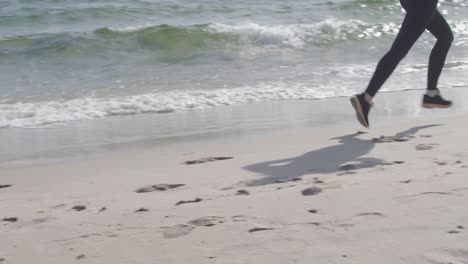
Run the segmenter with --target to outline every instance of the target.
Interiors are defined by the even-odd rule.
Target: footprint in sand
[[[274,230],[274,228],[260,227],[256,227],[258,228],[253,228],[248,230],[249,233],[252,233],[262,231]]]
[[[203,227],[215,226],[213,225],[224,223],[223,219],[225,218],[214,216],[206,216],[208,217],[204,217],[192,220],[187,223],[194,226],[200,226],[198,227],[205,226]]]
[[[163,232],[163,237],[167,239],[171,239],[180,237],[188,234],[198,227],[211,227],[220,224],[225,223],[225,218],[216,216],[206,216],[208,217],[203,217],[195,219],[190,221],[185,224],[180,224],[170,227],[166,228]],[[253,233],[263,231],[274,230],[275,228],[264,226],[257,226],[248,230],[249,233]],[[248,222],[250,217],[243,215],[232,216],[230,220],[234,222]]]
[[[378,138],[374,138],[371,140],[375,143],[386,143],[401,142],[409,141],[410,137],[396,137],[386,136],[382,136]]]
[[[2,221],[7,222],[14,223],[18,221],[18,218],[16,217],[6,217],[8,218],[3,218]]]
[[[388,166],[400,164],[404,164],[406,162],[404,161],[396,161],[390,162],[383,160],[385,161],[381,161],[379,165],[386,166]]]
[[[313,196],[318,194],[322,192],[323,190],[320,188],[316,187],[312,187],[310,188],[305,189],[302,191],[302,195],[307,196]]]
[[[135,213],[147,212],[150,210],[145,208],[141,208],[137,210],[135,210]]]
[[[41,224],[49,222],[55,218],[51,216],[45,216],[47,217],[36,218],[32,220],[32,223],[37,224]]]
[[[300,177],[295,177],[291,179],[288,179],[274,180],[273,183],[278,184],[282,184],[296,182],[304,180]],[[276,190],[282,190],[280,189],[295,187],[295,186],[293,183],[292,185],[277,187]]]
[[[287,185],[289,186],[285,186],[277,187],[276,190],[282,190],[282,189],[295,187],[295,185]]]
[[[233,157],[210,157],[206,158],[203,158],[195,160],[187,161],[182,164],[189,165],[201,164],[203,163],[217,161],[224,160],[233,159]]]
[[[187,235],[188,234],[197,227],[210,227],[215,225],[218,224],[224,223],[224,218],[222,217],[212,216],[208,216],[206,217],[198,218],[190,221],[186,224],[179,224],[175,226],[167,228],[163,233],[163,237],[167,239],[171,239],[176,238]]]
[[[163,237],[167,239],[171,239],[180,237],[188,234],[196,227],[189,225],[180,224],[166,229],[163,233]]]
[[[236,194],[237,195],[250,195],[250,194],[247,190],[241,189],[243,190],[238,190]]]
[[[419,144],[415,146],[415,149],[419,151],[424,151],[433,149],[434,148],[430,145],[424,144]]]
[[[461,233],[463,232],[461,231],[467,229],[464,226],[460,225],[458,226],[456,227],[458,228],[448,231],[449,234],[457,234]]]
[[[274,180],[273,183],[279,184],[291,182],[302,181],[303,179],[299,177],[295,177],[295,178],[283,180]]]
[[[82,205],[75,205],[77,206],[73,206],[72,209],[76,211],[81,211],[86,210],[86,206]]]
[[[373,216],[384,217],[384,214],[377,212],[364,212],[366,213],[362,213],[355,215],[359,217],[366,216]]]
[[[178,188],[186,185],[184,184],[159,184],[155,185],[150,185],[139,188],[134,192],[139,193],[144,193],[156,191],[164,191]]]
[[[197,198],[193,200],[182,200],[176,203],[175,205],[177,206],[188,203],[197,203],[203,201],[203,199],[199,198]]]
[[[235,215],[237,216],[232,216],[231,218],[233,222],[244,222],[248,221],[248,218],[251,218],[245,215]]]
[[[56,204],[58,205],[51,206],[50,209],[57,209],[62,208],[68,205],[66,204]]]
[[[399,198],[412,198],[420,196],[433,195],[450,196],[457,196],[457,195],[450,192],[444,192],[433,191],[429,192],[423,192],[412,195],[402,196],[396,197]]]

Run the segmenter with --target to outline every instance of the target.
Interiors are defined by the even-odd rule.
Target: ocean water
[[[105,119],[112,116],[142,114],[163,114],[279,100],[318,99],[351,95],[365,88],[378,60],[389,47],[399,28],[404,13],[396,0],[259,0],[255,1],[193,0],[0,0],[0,129],[10,129],[19,127],[32,128],[66,126],[75,121],[89,119]],[[441,87],[463,86],[468,64],[468,33],[467,0],[440,0],[440,10],[446,17],[452,27],[456,38],[440,83]],[[425,88],[426,64],[430,50],[436,40],[427,32],[384,87],[385,91],[394,91]]]

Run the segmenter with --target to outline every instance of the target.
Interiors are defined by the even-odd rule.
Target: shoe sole
[[[422,106],[424,108],[432,109],[433,108],[449,108],[453,105],[445,105],[433,104],[423,103]]]
[[[362,110],[362,107],[358,98],[356,97],[358,96],[353,96],[350,100],[351,103],[356,112],[356,116],[361,125],[367,128],[369,127],[369,126],[366,121]]]

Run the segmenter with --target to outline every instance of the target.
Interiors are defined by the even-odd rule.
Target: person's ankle
[[[373,97],[367,93],[365,93],[364,96],[365,100],[372,106],[374,104],[373,101]]]
[[[429,89],[426,91],[426,95],[430,97],[434,97],[438,95],[439,95],[439,90],[437,89]]]

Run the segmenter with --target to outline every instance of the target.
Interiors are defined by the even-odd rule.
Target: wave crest
[[[209,52],[215,50],[240,50],[254,48],[268,50],[272,48],[279,49],[283,48],[304,49],[311,47],[327,47],[354,40],[378,38],[383,35],[394,34],[398,28],[397,24],[390,23],[386,24],[370,25],[358,20],[341,20],[329,19],[315,24],[261,25],[254,23],[244,23],[233,25],[215,23],[211,24],[184,26],[158,25],[148,25],[132,27],[118,28],[105,27],[97,29],[93,32],[44,34],[29,36],[19,36],[0,40],[0,54],[18,54],[58,56],[64,55],[71,56],[86,56],[113,50],[129,52],[137,52],[142,49],[169,55],[186,54],[192,54],[198,52]]]

